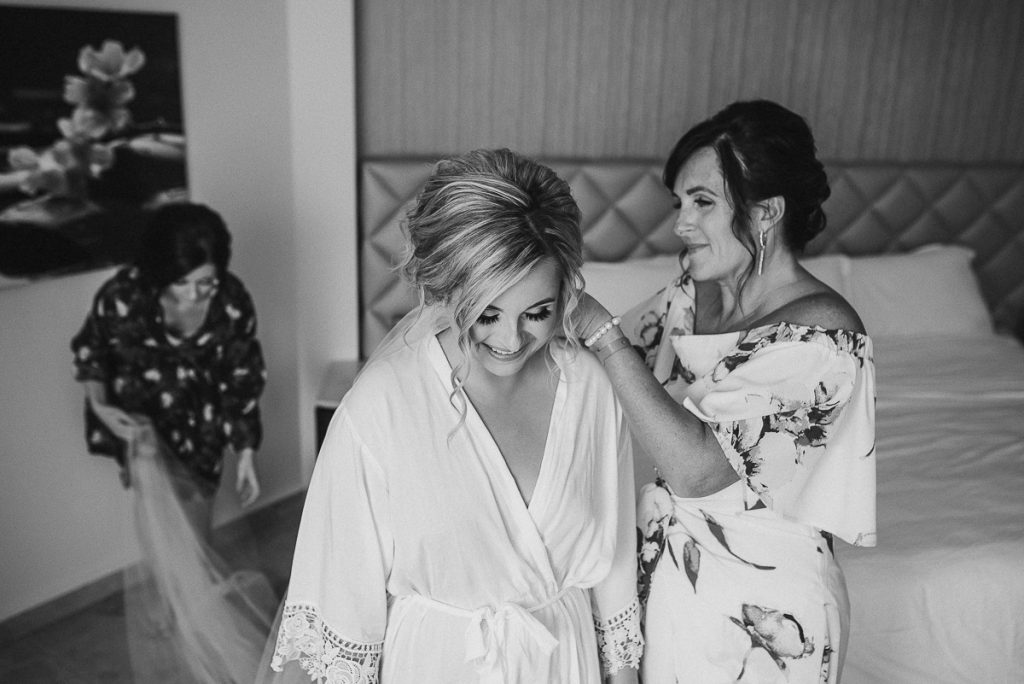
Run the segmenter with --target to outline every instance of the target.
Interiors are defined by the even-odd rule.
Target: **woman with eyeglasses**
[[[81,331],[71,340],[77,379],[85,385],[87,446],[92,453],[116,457],[121,467],[122,483],[133,491],[135,529],[143,557],[124,571],[125,614],[130,660],[135,681],[163,681],[167,671],[192,673],[189,681],[251,683],[272,620],[276,598],[267,578],[253,569],[231,569],[210,544],[213,503],[226,455],[237,454],[237,487],[243,507],[252,503],[261,492],[253,461],[262,433],[258,400],[265,384],[265,371],[252,299],[240,280],[228,271],[231,237],[221,216],[203,204],[175,203],[156,208],[142,235],[134,263],[120,270],[99,289]],[[234,533],[232,558],[246,545]]]
[[[125,487],[130,479],[126,453],[148,423],[173,457],[167,459],[177,492],[196,530],[204,537],[209,533],[213,497],[219,485],[225,454],[237,454],[237,487],[243,507],[252,503],[261,492],[253,461],[262,433],[258,400],[265,384],[265,369],[260,345],[255,336],[256,318],[252,299],[241,281],[229,271],[231,236],[221,216],[202,204],[176,203],[157,208],[142,235],[135,262],[119,271],[99,289],[81,331],[71,340],[77,379],[85,385],[87,398],[87,442],[90,452],[117,458]]]

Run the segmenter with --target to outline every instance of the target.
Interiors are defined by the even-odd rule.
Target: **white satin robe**
[[[518,682],[599,683],[602,665],[594,624],[601,633],[605,666],[637,665],[642,647],[636,594],[634,497],[631,448],[620,407],[598,362],[589,353],[551,346],[560,373],[543,460],[532,499],[527,507],[492,437],[471,405],[461,426],[459,409],[451,403],[451,368],[433,334],[369,365],[334,415],[305,502],[274,667],[296,658],[309,674],[329,682]]]

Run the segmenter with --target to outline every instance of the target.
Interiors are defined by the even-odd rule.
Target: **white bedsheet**
[[[843,684],[994,683],[1024,681],[1024,348],[1012,338],[995,337],[986,339],[875,339],[878,390],[877,423],[879,546],[874,549],[859,549],[843,544],[836,550],[846,574],[852,606],[851,636]]]

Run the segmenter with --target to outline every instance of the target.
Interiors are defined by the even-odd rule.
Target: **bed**
[[[846,575],[853,608],[849,650],[843,680],[848,684],[1019,682],[1024,672],[1024,350],[1019,339],[1024,333],[1024,171],[1021,167],[828,163],[833,193],[826,206],[830,227],[810,245],[805,264],[854,303],[874,340],[877,372],[878,548],[863,549],[841,544],[837,552]],[[666,283],[675,269],[678,242],[672,233],[673,211],[659,179],[659,160],[568,161],[546,160],[570,185],[583,211],[587,285],[611,310],[621,310]],[[362,163],[360,196],[361,344],[364,357],[415,300],[392,271],[403,243],[398,223],[432,167],[425,159],[372,159]]]

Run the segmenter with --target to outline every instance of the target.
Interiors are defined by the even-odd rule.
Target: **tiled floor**
[[[7,643],[0,644],[0,684],[90,684],[99,683],[122,684],[159,684],[150,682],[133,682],[129,661],[125,622],[123,598],[119,592],[78,612]],[[259,569],[264,572],[278,591],[282,591],[287,581],[303,499],[303,494],[298,494],[261,510],[246,519],[256,539]],[[215,535],[215,542],[221,555],[229,557],[231,552],[223,548]]]

